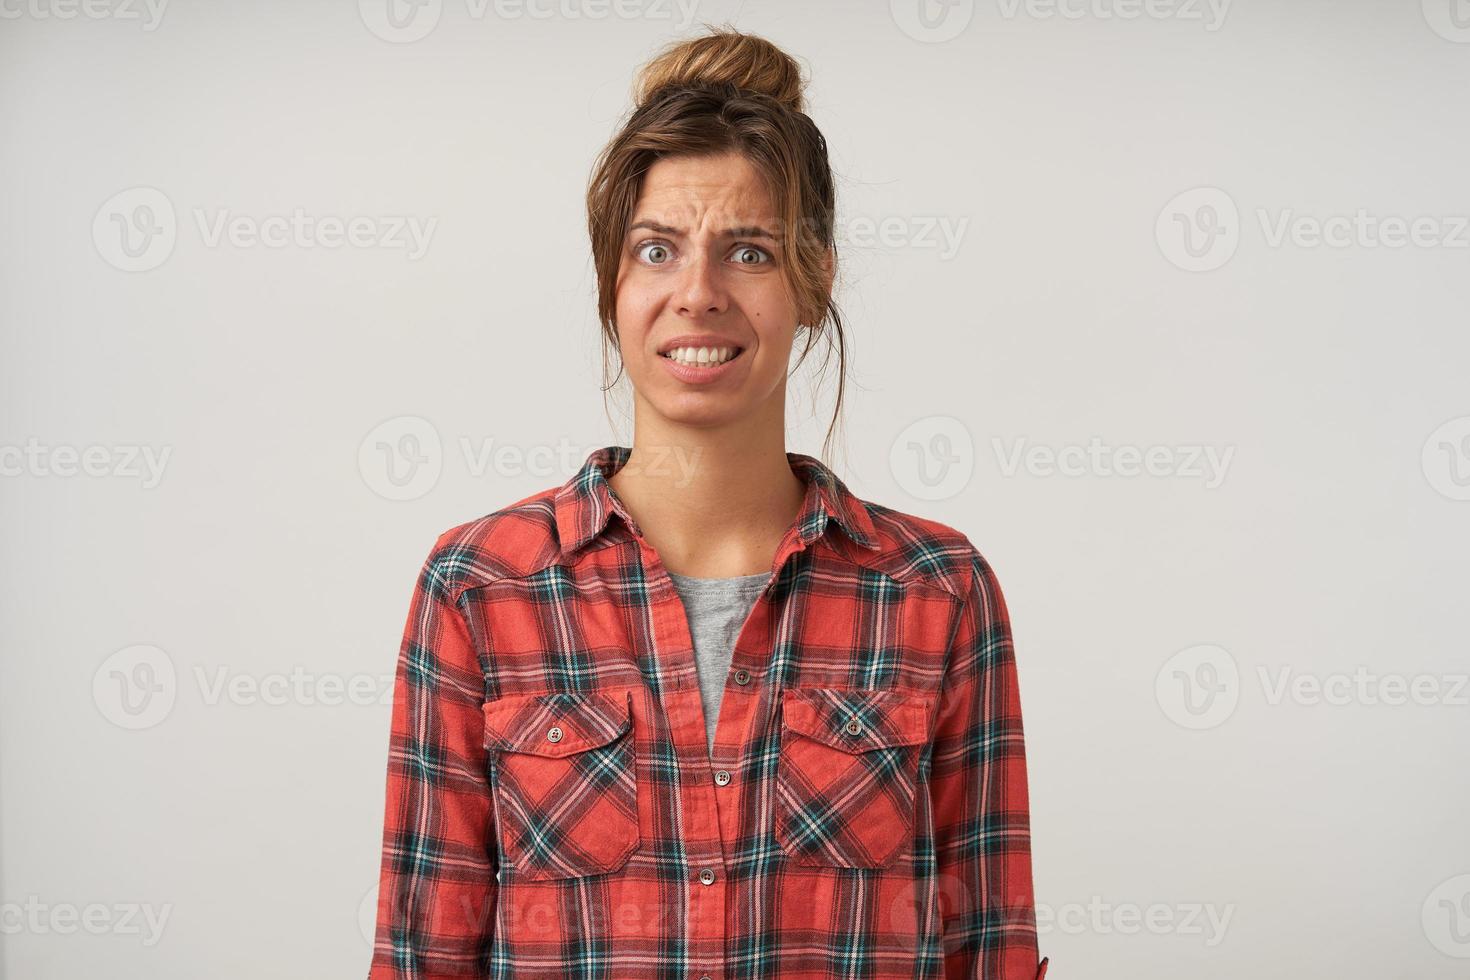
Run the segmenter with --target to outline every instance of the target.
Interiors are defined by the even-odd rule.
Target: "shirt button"
[[[552,742],[558,742],[561,740],[563,733],[559,727],[552,727],[547,734],[547,739]]]
[[[703,974],[698,980],[712,980],[709,974]]]
[[[859,735],[862,731],[862,724],[855,718],[848,721],[845,727],[845,731],[850,735]]]
[[[724,786],[730,782],[731,778],[730,774],[727,770],[721,769],[714,774],[714,780],[717,785]]]
[[[715,873],[712,869],[706,868],[700,872],[699,878],[702,884],[707,885],[713,884],[716,878]]]
[[[750,675],[748,671],[742,668],[743,669],[737,669],[734,675],[735,682],[739,685],[745,685],[749,683]]]

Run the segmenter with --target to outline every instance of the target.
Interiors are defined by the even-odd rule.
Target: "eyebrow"
[[[759,226],[753,225],[748,225],[727,229],[720,234],[721,238],[754,237],[765,238],[775,241],[776,237],[773,233]],[[634,230],[644,228],[662,234],[677,237],[685,235],[683,231],[651,219],[642,219],[631,224],[628,229],[630,233]]]

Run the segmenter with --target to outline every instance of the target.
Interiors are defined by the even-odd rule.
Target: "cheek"
[[[645,272],[636,266],[626,265],[619,272],[616,288],[616,307],[630,316],[656,308],[658,301],[655,282],[649,278]]]
[[[742,305],[753,329],[763,344],[775,344],[782,335],[790,333],[796,318],[795,311],[788,297],[778,288],[774,289],[763,287],[743,298]]]
[[[615,316],[620,334],[627,336],[643,329],[640,321],[646,319],[647,295],[640,287],[637,276],[632,274],[620,274],[615,290],[614,306]]]
[[[794,296],[783,277],[778,273],[773,272],[763,275],[751,277],[747,287],[742,291],[744,305],[753,312],[750,318],[754,319],[755,312],[759,312],[763,321],[777,323],[785,319],[795,319],[796,312]]]
[[[637,296],[624,293],[619,296],[615,309],[615,320],[620,343],[626,356],[637,357],[645,341],[652,331],[656,316]]]

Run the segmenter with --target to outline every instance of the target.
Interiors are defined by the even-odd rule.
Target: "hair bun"
[[[728,83],[740,89],[769,96],[795,112],[805,112],[804,88],[806,83],[796,60],[765,38],[728,28],[710,27],[708,35],[669,44],[640,70],[635,83],[635,101],[641,106],[657,91],[670,85],[707,86]]]

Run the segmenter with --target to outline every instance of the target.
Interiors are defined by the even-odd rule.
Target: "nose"
[[[679,313],[696,317],[724,312],[728,301],[720,260],[702,252],[694,255],[682,265],[675,288],[675,297]]]

